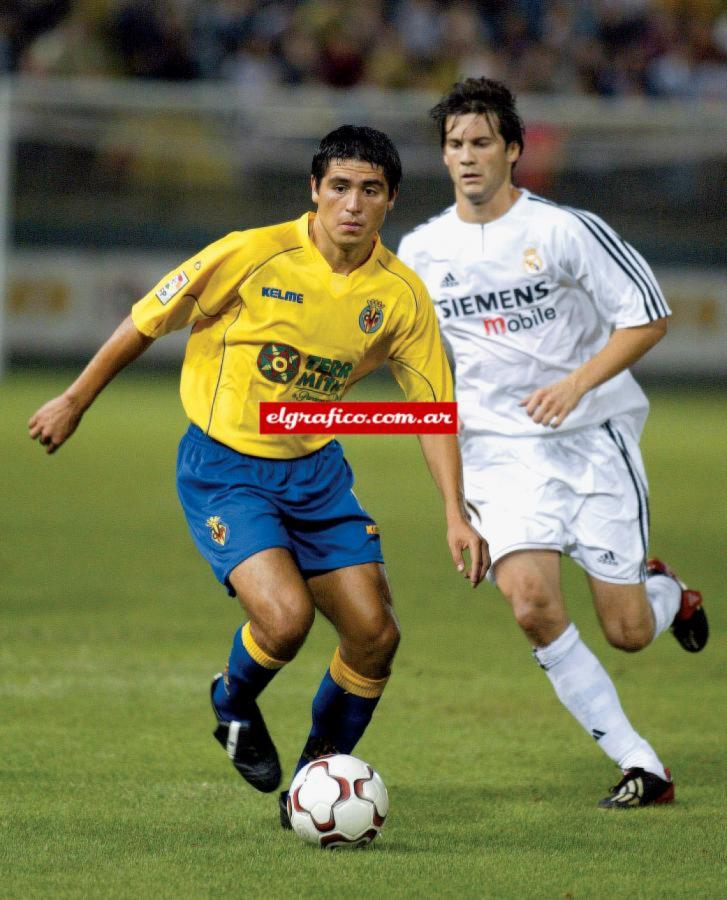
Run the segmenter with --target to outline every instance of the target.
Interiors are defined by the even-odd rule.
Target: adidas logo
[[[459,285],[459,282],[451,272],[447,272],[440,284],[440,287],[446,288],[447,287],[451,287]]]
[[[601,564],[614,566],[618,564],[615,556],[613,552],[609,550],[605,552],[597,558],[597,562]]]
[[[597,729],[593,729],[591,733],[593,737],[596,741],[599,741],[605,734],[605,732]]]

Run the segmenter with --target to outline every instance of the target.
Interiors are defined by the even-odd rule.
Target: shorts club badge
[[[226,543],[229,531],[228,526],[222,522],[220,516],[212,516],[207,519],[205,524],[210,530],[210,536],[214,542],[223,547]]]

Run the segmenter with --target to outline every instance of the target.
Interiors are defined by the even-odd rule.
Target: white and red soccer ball
[[[379,774],[367,763],[351,755],[338,754],[311,761],[296,774],[289,789],[287,806],[291,824],[295,832],[305,841],[325,848],[348,847],[354,848],[366,845],[374,839],[385,822],[389,807],[387,790]]]

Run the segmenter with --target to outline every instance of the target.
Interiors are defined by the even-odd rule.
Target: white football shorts
[[[493,582],[495,563],[513,551],[529,549],[552,549],[572,557],[589,575],[606,582],[632,584],[644,581],[648,541],[649,519],[647,482],[638,442],[640,424],[625,416],[600,425],[563,433],[554,432],[538,437],[505,437],[493,434],[465,436],[462,444],[465,496],[472,523],[488,542],[493,565],[489,577]]]

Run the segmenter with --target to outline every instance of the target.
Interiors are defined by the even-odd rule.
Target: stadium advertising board
[[[179,261],[153,253],[126,252],[47,251],[14,251],[9,259],[6,319],[7,349],[13,360],[53,358],[81,359],[90,356],[129,311],[132,304]],[[640,363],[637,371],[651,375],[727,377],[727,282],[724,271],[713,269],[669,269],[655,271],[673,312],[668,339],[661,342]],[[151,348],[148,358],[157,362],[179,362],[183,355],[186,332],[171,335]]]

